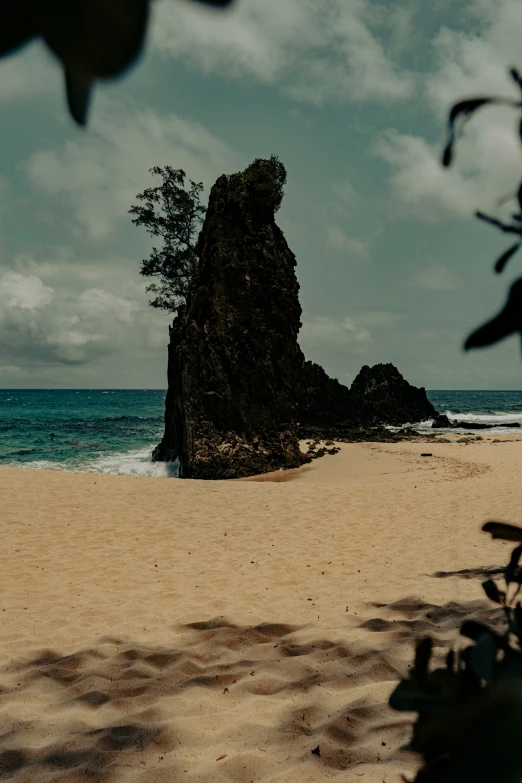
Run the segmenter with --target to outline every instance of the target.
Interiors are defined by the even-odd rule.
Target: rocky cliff
[[[308,361],[304,366],[298,389],[298,408],[301,434],[306,427],[319,427],[339,425],[351,429],[363,429],[385,424],[398,426],[434,418],[437,412],[429,401],[424,388],[417,388],[408,383],[393,364],[379,364],[372,367],[364,366],[349,388],[330,378],[320,366]]]
[[[180,459],[180,477],[204,479],[222,479],[244,477],[283,468],[297,467],[305,461],[298,444],[296,417],[297,405],[296,390],[304,359],[297,342],[301,313],[295,269],[296,261],[274,219],[274,213],[280,204],[286,173],[277,158],[256,161],[242,173],[219,177],[211,191],[205,221],[198,241],[199,271],[185,306],[180,308],[170,331],[168,378],[164,438],[153,454],[156,460]]]

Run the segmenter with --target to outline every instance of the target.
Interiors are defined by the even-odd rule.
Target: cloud
[[[4,308],[28,310],[34,310],[50,304],[53,298],[53,289],[44,285],[39,278],[33,275],[23,275],[12,272],[7,272],[0,279],[0,306]]]
[[[44,49],[43,45],[39,42],[34,42],[18,52],[0,60],[0,103],[5,103],[17,100],[22,100],[38,95],[43,95],[59,89],[64,90],[63,83],[64,79],[59,66]]]
[[[367,261],[369,256],[367,243],[359,239],[350,236],[339,226],[335,224],[327,226],[326,230],[328,246],[336,250],[346,252],[351,258],[362,261]]]
[[[163,55],[175,58],[203,72],[254,80],[279,87],[282,91],[298,100],[318,104],[337,100],[386,101],[404,100],[412,94],[414,84],[413,75],[391,61],[382,42],[371,28],[371,4],[362,0],[325,0],[321,3],[311,0],[262,0],[242,0],[231,12],[218,14],[185,4],[169,2],[157,3],[152,28],[152,46]]]
[[[56,207],[62,214],[64,206],[69,210],[79,232],[96,241],[107,238],[120,220],[129,220],[128,210],[135,201],[136,194],[153,183],[149,171],[152,166],[169,164],[187,171],[191,180],[202,181],[208,188],[220,174],[236,170],[244,165],[243,157],[197,122],[186,120],[174,114],[162,114],[150,108],[126,108],[99,95],[96,109],[87,134],[77,141],[69,141],[60,149],[41,150],[30,155],[23,165],[30,182],[38,192],[56,199]]]
[[[353,184],[348,180],[344,180],[340,182],[336,182],[331,185],[331,189],[334,195],[335,199],[333,203],[334,207],[340,212],[344,214],[350,214],[355,206],[360,203],[360,198]]]
[[[38,266],[27,253],[25,257],[18,257],[13,260],[16,271],[10,270],[0,273],[0,364],[5,367],[20,367],[25,372],[34,373],[45,367],[90,366],[94,367],[105,357],[116,355],[118,363],[129,361],[129,353],[135,357],[141,351],[164,352],[168,341],[167,316],[160,314],[148,307],[142,285],[126,283],[122,263],[113,262],[111,275],[103,275],[104,265],[98,263],[95,277],[106,287],[86,285],[83,279],[87,265],[68,265],[66,260],[58,258]]]
[[[355,353],[363,353],[372,340],[370,332],[365,328],[356,323],[352,318],[346,317],[339,319],[328,317],[319,316],[309,320],[305,320],[299,334],[299,342],[307,348],[323,346],[350,346]]]
[[[414,270],[408,282],[408,286],[442,292],[447,291],[453,291],[463,287],[463,280],[444,264],[438,263],[426,267]]]
[[[501,107],[485,107],[471,119],[457,147],[455,160],[450,170],[443,170],[440,163],[444,138],[434,145],[417,135],[400,133],[395,129],[388,129],[380,135],[374,147],[374,153],[390,166],[389,183],[394,200],[393,209],[400,207],[410,215],[429,221],[468,217],[478,208],[490,212],[497,199],[516,192],[519,178],[520,146],[516,131],[516,118],[512,110]],[[440,123],[445,122],[451,105],[464,98],[488,94],[519,98],[519,92],[507,74],[508,66],[518,63],[522,30],[522,17],[519,4],[510,0],[501,0],[494,4],[485,0],[476,0],[470,4],[467,31],[441,28],[431,44],[435,65],[424,77],[423,92],[429,109]]]
[[[387,328],[400,322],[405,319],[405,314],[400,312],[393,312],[381,310],[355,310],[352,314],[353,317],[359,325],[369,328]]]

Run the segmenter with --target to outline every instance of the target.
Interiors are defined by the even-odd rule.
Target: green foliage
[[[505,619],[505,632],[499,633],[477,621],[465,621],[460,628],[461,637],[473,642],[456,652],[449,650],[444,667],[430,670],[433,644],[430,638],[421,639],[417,645],[414,665],[408,678],[399,683],[388,701],[394,710],[418,712],[409,749],[421,755],[425,764],[416,775],[415,783],[497,783],[519,783],[522,778],[522,629],[522,605],[518,599],[522,585],[522,568],[518,565],[522,554],[522,528],[498,522],[489,522],[482,528],[494,538],[518,542],[504,571],[504,586],[501,590],[492,579],[486,580],[482,586],[488,598],[502,609]]]
[[[202,183],[189,182],[189,188],[185,186],[185,171],[166,166],[152,168],[150,173],[163,177],[162,185],[145,190],[136,197],[143,203],[132,207],[129,212],[136,216],[132,221],[135,225],[143,225],[151,236],[162,238],[163,244],[160,250],[154,247],[149,258],[142,261],[140,274],[149,277],[156,277],[159,281],[148,286],[146,291],[156,296],[150,303],[153,307],[174,312],[178,306],[186,301],[190,286],[197,272],[199,260],[196,248],[197,236],[207,209],[199,202],[203,187]]]
[[[229,180],[241,190],[244,198],[255,201],[261,211],[273,214],[280,208],[284,192],[284,187],[287,178],[286,169],[277,156],[271,155],[270,159],[255,159],[244,171],[230,176]]]

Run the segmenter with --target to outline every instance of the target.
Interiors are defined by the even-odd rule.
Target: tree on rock
[[[159,282],[150,284],[146,289],[148,293],[153,293],[155,297],[150,303],[152,307],[175,312],[180,305],[186,302],[191,283],[196,275],[199,263],[196,242],[207,209],[200,202],[203,184],[189,181],[189,187],[185,186],[185,173],[182,169],[176,170],[168,165],[164,167],[153,167],[149,172],[163,178],[162,184],[153,188],[148,188],[136,196],[143,203],[132,207],[129,212],[136,216],[132,221],[135,225],[143,225],[152,237],[159,237],[164,241],[161,250],[154,247],[149,258],[142,261],[140,272],[144,276],[157,278]]]

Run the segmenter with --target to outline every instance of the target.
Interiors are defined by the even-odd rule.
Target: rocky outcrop
[[[330,378],[320,366],[311,362],[306,362],[301,377],[298,394],[300,433],[314,434],[319,430],[334,438],[336,431],[341,438],[345,431],[350,433],[350,440],[355,438],[355,432],[373,430],[373,434],[382,438],[387,437],[382,430],[382,425],[402,425],[431,419],[438,414],[427,398],[425,389],[415,387],[408,383],[393,364],[379,364],[372,367],[364,366],[349,388]]]
[[[307,360],[304,364],[298,387],[298,417],[301,426],[309,425],[318,426],[331,425],[341,422],[358,426],[359,421],[358,416],[353,404],[353,397],[349,389],[336,379],[330,378],[321,366]]]
[[[408,383],[392,363],[378,364],[372,367],[363,366],[350,388],[354,403],[361,417],[366,423],[385,424],[399,426],[409,423],[424,421],[431,419],[437,415],[437,411],[429,401],[424,387],[415,387]]]
[[[285,173],[281,163],[273,158],[268,161],[256,161],[242,173],[218,178],[211,191],[205,221],[198,241],[199,271],[186,304],[180,308],[170,331],[168,379],[164,437],[152,456],[157,460],[180,460],[180,477],[202,479],[224,479],[244,477],[283,468],[295,468],[308,461],[300,451],[297,435],[296,413],[297,409],[296,390],[304,359],[297,341],[301,313],[295,269],[296,261],[274,219],[274,213],[281,199]]]
[[[462,429],[479,430],[494,429],[500,426],[508,428],[521,428],[521,424],[518,422],[502,422],[502,424],[489,424],[481,422],[465,420],[457,420],[459,419],[450,420],[446,414],[440,414],[432,421],[432,428],[437,429]]]
[[[431,426],[435,429],[451,428],[453,426],[446,414],[437,414],[434,418]]]

